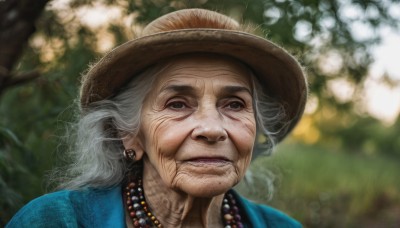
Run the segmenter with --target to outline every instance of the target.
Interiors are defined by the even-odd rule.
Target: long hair
[[[136,77],[114,97],[93,103],[78,115],[78,119],[76,123],[71,124],[69,133],[69,144],[71,146],[66,155],[69,160],[70,165],[55,170],[52,174],[52,179],[59,183],[57,189],[80,189],[84,187],[91,187],[98,188],[111,187],[120,184],[128,171],[128,165],[125,160],[122,153],[123,149],[121,138],[130,135],[136,135],[139,130],[142,105],[154,82],[157,77],[170,63],[160,63],[146,70]],[[281,131],[285,117],[284,108],[280,103],[269,97],[263,91],[257,78],[251,73],[253,88],[253,102],[255,109],[255,115],[258,135],[264,135],[263,141],[257,136],[256,145],[253,154],[253,158],[262,153],[269,154],[272,150]]]

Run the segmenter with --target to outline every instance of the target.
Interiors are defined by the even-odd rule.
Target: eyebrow
[[[250,90],[246,87],[242,86],[224,86],[222,89],[223,93],[230,94],[232,94],[240,92],[246,92],[250,94],[250,95],[252,94]]]

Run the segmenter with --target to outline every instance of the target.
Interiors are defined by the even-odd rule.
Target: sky
[[[400,112],[400,31],[395,31],[387,29],[382,29],[381,32],[383,36],[383,42],[378,46],[373,48],[373,54],[375,61],[370,70],[370,78],[366,83],[369,92],[367,94],[367,101],[368,111],[374,116],[380,119],[389,125],[393,123]],[[397,86],[393,88],[377,81],[384,73],[387,73],[391,79],[397,81]]]
[[[341,16],[350,20],[356,21],[352,26],[353,35],[357,40],[362,40],[372,36],[378,32],[383,41],[379,44],[369,48],[374,58],[374,61],[369,70],[369,76],[365,83],[365,91],[363,103],[368,113],[373,116],[379,119],[385,124],[390,125],[394,123],[400,112],[400,31],[387,27],[381,27],[376,31],[363,24],[357,19],[369,17],[378,17],[379,15],[376,9],[370,7],[365,11],[359,7],[355,7],[346,0],[341,1],[342,6]],[[393,4],[388,1],[382,0],[382,4],[389,5],[387,13],[400,20],[400,3]],[[397,82],[397,86],[390,86],[382,82],[382,78],[385,74],[389,76],[389,79]]]

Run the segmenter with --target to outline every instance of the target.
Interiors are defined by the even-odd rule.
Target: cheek
[[[171,120],[171,116],[167,115],[161,116],[147,116],[148,123],[152,123],[147,125],[145,123],[146,128],[144,128],[146,141],[145,151],[149,159],[150,164],[154,167],[163,179],[165,184],[172,186],[173,179],[175,178],[177,171],[177,167],[176,154],[182,144],[190,132],[189,123],[183,123],[185,122]]]
[[[151,125],[149,129],[149,133],[147,134],[147,138],[153,139],[147,141],[147,148],[151,149],[147,152],[155,153],[159,156],[168,157],[172,159],[175,155],[177,151],[182,144],[190,133],[190,128],[187,123],[180,121],[176,121],[166,120],[169,118],[164,118],[162,119],[158,119]]]
[[[155,118],[152,115],[153,118],[148,118],[148,124],[146,129],[144,129],[146,141],[145,145],[145,151],[149,159],[150,164],[155,168],[163,180],[165,184],[169,186],[173,186],[173,181],[177,173],[177,163],[175,157],[176,153],[180,146],[184,141],[187,136],[188,132],[184,124],[180,123],[177,121],[171,121],[169,116],[164,116]]]
[[[230,137],[237,149],[240,157],[245,157],[250,156],[251,158],[251,155],[254,145],[256,137],[256,126],[255,119],[252,117],[248,117],[244,118],[239,119],[241,120],[236,120],[229,124],[227,128]]]
[[[238,158],[236,164],[236,172],[239,179],[243,178],[244,175],[251,161],[252,153],[254,146],[256,135],[256,124],[254,118],[248,117],[249,118],[244,118],[239,121],[235,123],[230,124],[228,129],[230,137],[234,144],[238,152]]]

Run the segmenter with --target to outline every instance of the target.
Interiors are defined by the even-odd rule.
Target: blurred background
[[[258,25],[261,35],[284,47],[297,57],[307,72],[310,86],[310,93],[305,115],[290,137],[280,144],[272,156],[259,158],[253,163],[245,181],[237,188],[246,196],[256,201],[270,205],[287,213],[303,223],[305,227],[400,227],[400,29],[400,0],[185,0],[34,0],[0,0],[0,226],[4,225],[19,208],[31,199],[51,190],[46,183],[46,176],[51,169],[64,163],[59,157],[68,146],[63,141],[66,125],[75,119],[80,77],[89,64],[97,60],[113,47],[135,37],[146,23],[166,13],[179,9],[196,7],[216,10],[231,16],[241,22]]]

